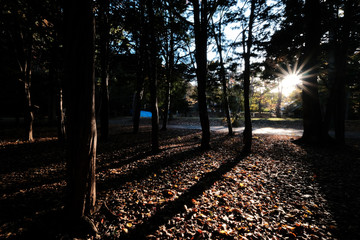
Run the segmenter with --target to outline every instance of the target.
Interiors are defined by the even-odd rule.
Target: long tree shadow
[[[16,144],[4,146],[0,146],[0,174],[5,174],[14,172],[25,171],[31,168],[44,167],[44,166],[63,161],[63,150],[60,144],[55,140],[48,140],[46,141],[34,142],[30,143]]]
[[[302,146],[308,153],[308,160],[313,167],[316,176],[316,180],[319,184],[337,224],[337,230],[339,239],[360,239],[360,193],[359,189],[360,179],[360,151],[356,147],[358,144],[354,146],[336,146],[318,147],[303,145]]]
[[[171,157],[166,157],[156,160],[155,160],[148,164],[144,164],[134,169],[126,174],[122,174],[113,178],[107,179],[103,181],[98,183],[98,187],[100,191],[106,191],[110,189],[117,188],[123,184],[127,182],[131,182],[131,181],[143,179],[150,175],[157,174],[164,168],[175,164],[186,159],[186,157],[193,155],[199,151],[197,148],[193,148],[193,149],[179,153],[175,155],[171,155]]]
[[[36,236],[37,239],[52,239],[48,237],[53,236],[62,231],[59,225],[62,220],[59,219],[65,191],[65,167],[63,163],[64,157],[63,148],[54,140],[47,142],[38,142],[13,146],[1,150],[1,154],[6,157],[0,160],[0,165],[7,165],[1,169],[4,174],[13,174],[21,178],[12,179],[12,185],[7,186],[7,189],[2,188],[1,193],[4,198],[0,202],[0,223],[1,231],[5,232],[11,229],[22,229],[25,231],[24,235],[16,235],[13,239],[31,239],[27,236]],[[158,173],[161,169],[181,162],[193,154],[197,154],[201,150],[195,147],[200,143],[200,139],[195,136],[199,131],[182,131],[177,137],[178,131],[171,131],[172,133],[163,134],[164,138],[160,139],[164,144],[163,152],[167,153],[160,157],[151,158],[151,161],[144,164],[136,165],[132,171],[120,177],[98,182],[98,189],[101,191],[106,191],[112,188],[118,188],[121,184],[126,182],[144,178],[150,174]],[[99,170],[106,170],[113,167],[122,167],[149,157],[149,151],[144,151],[139,154],[135,150],[135,155],[123,161],[100,167]],[[113,142],[111,147],[106,148],[106,143],[100,147],[102,152],[111,155],[111,149],[116,150],[116,142]],[[178,137],[190,138],[182,141],[177,150],[176,141]],[[214,136],[213,141],[222,141],[223,136]],[[36,173],[40,169],[51,169],[45,174],[42,172]],[[188,151],[181,152],[181,147],[185,147]],[[174,143],[173,145],[165,146],[169,142]],[[21,175],[26,170],[29,174]],[[147,144],[140,144],[141,147]],[[12,158],[14,163],[10,162]],[[130,142],[127,146],[131,146]],[[36,178],[33,177],[35,173]]]
[[[64,153],[60,144],[54,140],[48,140],[46,141],[7,146],[0,150],[0,175],[1,177],[0,182],[2,186],[0,190],[2,194],[11,194],[23,190],[35,188],[42,185],[56,183],[64,174]]]
[[[164,224],[172,217],[179,213],[186,211],[183,205],[192,206],[193,204],[192,199],[199,197],[204,191],[212,187],[215,182],[220,181],[223,177],[223,175],[232,170],[246,155],[242,153],[236,159],[230,160],[220,166],[220,167],[213,171],[205,174],[197,183],[193,185],[177,199],[169,203],[159,210],[153,215],[144,221],[144,223],[138,225],[122,238],[125,239],[143,239],[149,234],[156,230],[160,226]]]
[[[98,182],[98,189],[101,191],[108,191],[106,190],[117,188],[127,182],[131,182],[131,181],[144,179],[151,175],[160,173],[162,169],[177,164],[186,160],[198,153],[203,151],[198,147],[193,147],[188,150],[176,153],[169,155],[162,156],[158,158],[154,158],[151,162],[142,164],[143,165],[138,166],[129,172],[125,174],[121,174],[120,176],[116,176],[112,178],[103,180]],[[213,138],[213,142],[218,142],[227,137],[218,135]],[[132,159],[124,161],[128,162],[132,162],[140,160],[139,156]],[[125,165],[120,162],[118,166],[122,166]],[[146,152],[143,156],[147,156]]]
[[[9,198],[0,200],[0,210],[1,214],[0,221],[0,228],[2,233],[10,233],[5,239],[54,239],[54,236],[59,233],[63,219],[60,219],[60,214],[64,199],[64,186],[59,185],[51,188],[47,187],[41,188],[24,193],[21,193]],[[31,237],[28,236],[31,231]]]
[[[34,143],[11,147],[3,152],[6,157],[5,161],[10,161],[14,155],[18,163],[5,167],[6,173],[15,174],[16,180],[6,187],[1,189],[1,193],[4,198],[0,200],[0,223],[1,231],[5,232],[11,229],[22,229],[25,231],[23,235],[16,235],[13,239],[31,239],[27,236],[36,236],[37,239],[52,239],[48,237],[53,236],[62,231],[60,224],[62,220],[58,217],[61,211],[65,192],[64,191],[65,167],[63,163],[64,158],[62,150],[54,140],[49,142]],[[176,157],[176,161],[168,161],[169,154],[157,161],[150,162],[150,165],[140,165],[139,169],[135,168],[133,172],[126,176],[116,180],[112,179],[104,184],[100,182],[98,184],[100,191],[105,185],[104,189],[115,188],[130,178],[134,179],[144,177],[144,173],[151,174],[159,169],[159,160],[163,166],[167,166],[180,161],[190,153],[183,153]],[[150,156],[150,151],[146,151],[123,161],[98,169],[103,170],[112,167],[121,167],[126,164],[130,164]],[[26,158],[29,163],[25,162],[25,166],[20,167],[20,172],[16,166],[24,161],[20,158],[29,152],[33,153]],[[165,142],[171,140],[171,133],[164,139],[161,140]],[[199,139],[195,138],[192,143],[199,142]],[[171,149],[167,147],[164,147],[164,152]],[[16,156],[17,152],[21,150],[20,156]],[[187,136],[186,132],[183,132],[181,136]],[[24,171],[28,171],[26,175],[21,175]],[[46,174],[41,170],[49,170]],[[111,155],[111,148],[107,152]],[[194,133],[187,131],[188,135]],[[196,152],[196,147],[191,151]],[[183,143],[178,146],[184,146]],[[174,139],[174,132],[172,136]]]
[[[153,155],[153,152],[151,150],[151,146],[147,141],[146,144],[142,143],[143,144],[136,144],[136,146],[131,145],[130,151],[120,151],[112,149],[112,150],[108,148],[107,150],[101,149],[101,152],[98,158],[99,160],[97,171],[102,171],[106,170],[110,168],[119,168],[126,165],[133,163],[145,158]],[[171,150],[175,150],[181,147],[185,147],[185,148],[193,146],[200,143],[197,138],[190,139],[186,144],[173,143],[173,146],[166,146],[160,150],[162,152]],[[166,145],[170,140],[170,142],[175,138],[170,138],[169,136],[161,141],[160,145]],[[188,135],[182,135],[183,138]],[[126,147],[122,147],[121,149],[126,149]],[[110,162],[108,158],[112,159]],[[187,134],[190,136],[193,134]]]

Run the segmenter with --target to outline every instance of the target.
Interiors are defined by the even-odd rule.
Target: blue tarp
[[[140,113],[140,117],[145,118],[151,118],[152,117],[152,113],[148,111],[141,111]]]

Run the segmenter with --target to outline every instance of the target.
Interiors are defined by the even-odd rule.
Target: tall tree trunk
[[[221,78],[223,90],[223,103],[226,116],[228,129],[228,133],[229,135],[233,135],[233,131],[232,127],[230,111],[229,106],[228,96],[227,89],[227,83],[225,75],[224,63],[222,61],[222,57],[220,57],[221,71]]]
[[[173,62],[174,58],[173,51],[171,54],[171,52],[173,49],[173,47],[171,51],[170,49],[170,53],[167,60],[166,67],[165,92],[164,108],[162,126],[161,130],[165,131],[166,129],[167,131],[167,124],[169,115],[170,103],[171,91],[171,87],[173,67]]]
[[[251,10],[249,20],[248,33],[248,37],[246,42],[245,39],[245,30],[243,36],[243,40],[244,50],[245,50],[245,43],[246,45],[246,50],[244,53],[244,60],[245,64],[244,73],[244,101],[245,121],[245,128],[243,134],[244,143],[243,152],[247,153],[251,152],[252,140],[252,127],[250,109],[249,97],[250,91],[250,53],[253,42],[252,38],[252,31],[255,15],[254,17],[255,5],[255,0],[251,0]]]
[[[64,88],[67,119],[67,145],[68,195],[66,208],[70,223],[75,228],[84,226],[84,229],[76,229],[80,231],[86,230],[91,233],[96,232],[96,227],[87,217],[95,205],[96,197],[95,169],[97,140],[95,110],[95,89],[94,66],[94,35],[95,37],[93,10],[91,0],[83,0],[79,1],[65,1],[64,10],[65,36],[65,83]]]
[[[337,48],[338,52],[337,56],[335,60],[335,89],[334,89],[337,100],[335,104],[335,137],[337,142],[341,144],[345,144],[345,132],[346,96],[346,74],[347,56],[349,46],[350,30],[350,26],[352,21],[352,17],[356,8],[356,1],[347,1],[345,4],[344,14],[343,21],[343,25],[340,31]]]
[[[33,125],[34,117],[33,108],[31,100],[31,56],[30,56],[27,61],[24,74],[24,81],[25,99],[24,120],[27,137],[27,140],[31,142],[34,140],[33,135]]]
[[[174,59],[174,41],[173,22],[172,5],[171,0],[170,2],[170,11],[169,15],[170,19],[170,37],[168,55],[167,59],[167,63],[166,86],[165,101],[164,105],[165,105],[163,117],[162,127],[161,130],[166,130],[167,128],[167,124],[169,116],[170,103],[171,97],[171,86],[173,77]]]
[[[146,57],[145,50],[145,41],[148,29],[145,26],[145,22],[144,1],[139,1],[140,9],[140,32],[138,37],[137,48],[137,54],[138,58],[137,62],[138,66],[138,70],[136,74],[137,81],[136,82],[136,88],[133,101],[133,133],[138,133],[139,129],[140,121],[141,103],[143,94],[143,89],[145,74],[145,55]]]
[[[195,55],[197,66],[196,72],[198,85],[198,93],[199,113],[202,131],[202,135],[201,146],[202,149],[210,149],[210,127],[206,101],[206,93],[207,71],[207,28],[208,24],[207,15],[207,0],[201,1],[201,10],[200,8],[198,0],[193,0],[194,16],[195,42],[196,47],[196,51]]]
[[[64,144],[66,139],[65,113],[65,111],[63,102],[63,87],[64,75],[60,73],[61,64],[60,60],[62,55],[60,52],[59,44],[60,43],[56,42],[53,47],[52,50],[52,58],[51,62],[52,62],[53,75],[52,80],[55,86],[55,90],[52,94],[54,95],[56,99],[54,101],[56,106],[55,107],[56,124],[57,128],[58,141],[62,144]],[[55,36],[58,37],[57,33]]]
[[[101,129],[100,127],[101,137],[103,140],[107,140],[109,132],[109,92],[108,88],[109,76],[109,39],[110,41],[109,34],[109,23],[108,19],[109,5],[109,0],[101,0],[100,3],[99,13],[100,15],[100,30],[99,28],[100,36],[100,51],[101,57],[100,55],[101,67],[101,100],[100,117],[100,121]]]
[[[66,134],[65,119],[65,114],[63,106],[63,93],[62,86],[59,86],[58,95],[58,110],[57,125],[58,135],[58,139],[60,143],[64,143],[66,138]]]
[[[32,45],[33,39],[32,34],[30,31],[28,41],[30,42],[25,43],[24,35],[20,31],[21,40],[23,45],[23,49],[21,49],[23,57],[23,61],[19,60],[20,68],[22,75],[22,80],[24,84],[24,92],[25,96],[24,107],[24,119],[26,139],[30,142],[34,140],[33,135],[33,128],[34,116],[32,103],[31,98],[31,83],[32,51]],[[22,61],[22,66],[21,64]]]
[[[16,23],[13,30],[14,31],[10,31],[10,35],[14,49],[14,51],[19,67],[21,76],[20,81],[24,86],[24,115],[25,135],[25,139],[31,142],[34,140],[33,135],[33,126],[34,116],[32,103],[31,98],[31,74],[32,62],[33,54],[32,56],[33,38],[33,32],[28,28],[24,29],[26,30],[20,29],[24,26],[19,22],[15,18]]]
[[[223,107],[226,115],[228,130],[228,134],[233,136],[233,132],[231,120],[229,105],[227,90],[227,85],[225,69],[223,60],[222,51],[222,24],[221,20],[220,18],[218,28],[219,26],[219,31],[217,35],[215,31],[214,22],[213,25],[213,30],[216,43],[219,55],[220,61],[220,77],[222,85],[223,91]]]
[[[56,87],[57,84],[56,79],[56,71],[54,65],[54,63],[51,63],[49,67],[49,76],[50,88],[48,94],[48,100],[49,98],[48,106],[48,110],[47,114],[48,118],[47,121],[49,126],[53,125],[56,114],[57,104],[56,105],[57,100]]]
[[[136,89],[133,100],[133,133],[138,133],[139,129],[140,121],[141,103],[142,98],[143,84],[144,79],[142,73],[137,72],[137,76]]]
[[[276,116],[277,118],[281,118],[282,116],[281,111],[282,95],[282,87],[280,81],[277,82],[279,83],[278,90],[278,97],[276,107]]]
[[[335,98],[335,94],[336,90],[334,84],[335,86],[336,73],[335,69],[336,49],[337,44],[336,43],[336,37],[335,28],[337,27],[330,27],[329,32],[329,42],[330,48],[328,54],[328,67],[327,71],[328,75],[328,86],[330,90],[330,92],[329,96],[327,100],[325,114],[323,124],[323,135],[328,134],[329,131],[331,126],[332,121],[334,118],[334,108],[336,99]],[[332,18],[336,16],[334,9],[333,8],[333,4],[329,4],[329,12],[332,12]]]
[[[308,76],[303,79],[304,90],[302,91],[303,109],[303,124],[304,128],[303,135],[301,139],[302,141],[315,143],[322,141],[322,120],[319,100],[317,79],[318,75],[318,58],[320,50],[321,24],[320,4],[319,0],[307,0],[305,3],[305,23],[306,27],[305,38],[305,53],[306,69],[309,70]]]
[[[171,73],[168,73],[167,76],[166,83],[166,87],[165,91],[166,91],[165,95],[164,110],[163,117],[162,126],[161,130],[167,130],[167,124],[169,116],[170,103],[171,89],[171,83],[169,78],[171,78]]]
[[[158,137],[159,125],[158,109],[157,96],[157,48],[155,30],[154,24],[155,25],[154,17],[153,0],[147,0],[147,7],[149,19],[149,43],[150,49],[148,49],[148,53],[149,61],[148,60],[149,68],[150,92],[151,107],[152,117],[152,135],[151,139],[152,147],[152,152],[155,153],[159,151],[159,141]]]

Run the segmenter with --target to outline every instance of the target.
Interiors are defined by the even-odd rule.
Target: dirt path
[[[302,124],[301,120],[291,121],[281,121],[259,120],[254,120],[253,123],[253,134],[278,135],[282,135],[289,136],[298,137],[302,136],[303,132]],[[200,124],[198,119],[180,119],[171,120],[167,127],[173,129],[193,129],[200,130],[201,128]],[[227,127],[223,124],[221,120],[217,119],[210,119],[210,126],[211,124],[210,130],[215,132],[224,133],[228,131]],[[120,119],[114,119],[110,120],[110,124],[117,125],[132,125],[131,118],[122,118]],[[360,131],[345,131],[345,137],[350,139],[360,139]],[[236,127],[232,129],[236,133],[242,133],[245,127]],[[141,125],[146,125],[150,124],[150,119],[141,119]],[[330,136],[335,136],[334,130],[329,132]]]

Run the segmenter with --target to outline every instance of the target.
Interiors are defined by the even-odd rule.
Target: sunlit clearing
[[[301,83],[300,77],[298,75],[294,74],[290,74],[288,75],[284,78],[283,83],[285,83],[289,85],[296,85]]]
[[[299,76],[296,74],[290,74],[286,76],[285,77],[281,83],[282,93],[286,96],[290,95],[297,87],[300,83],[301,84],[300,76]]]

